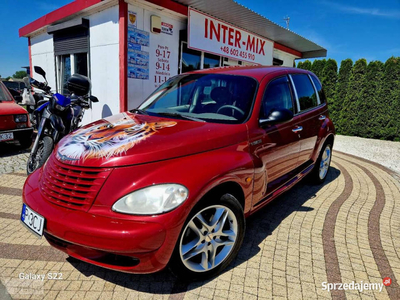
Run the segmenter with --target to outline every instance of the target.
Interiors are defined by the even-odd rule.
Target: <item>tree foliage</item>
[[[361,96],[357,101],[355,106],[356,114],[354,124],[355,135],[370,138],[379,136],[373,132],[379,128],[377,128],[376,119],[379,115],[380,108],[382,104],[378,97],[378,92],[381,86],[384,67],[383,63],[379,61],[373,61],[368,64],[364,81],[364,88],[362,91]]]
[[[351,74],[349,79],[349,83],[347,92],[340,115],[339,123],[342,131],[341,133],[345,135],[357,135],[358,131],[357,128],[354,127],[356,118],[358,113],[356,109],[357,109],[357,102],[361,100],[363,90],[365,86],[365,76],[367,67],[367,63],[365,59],[357,60],[352,69]]]
[[[318,78],[322,78],[322,73],[326,63],[326,60],[324,59],[322,60],[314,60],[313,64],[312,62],[311,70]]]
[[[385,64],[385,69],[378,98],[381,103],[379,113],[376,117],[376,126],[379,131],[377,137],[384,139],[395,140],[400,140],[400,124],[399,120],[400,110],[400,57],[390,57]]]
[[[337,65],[336,61],[332,59],[325,60],[316,60],[312,63],[308,60],[298,63],[297,67],[312,71],[318,76],[321,81],[326,94],[329,106],[330,118],[334,121],[337,134],[351,135],[369,138],[382,139],[400,141],[400,57],[391,57],[384,64],[379,61],[372,61],[367,65],[366,59],[360,59],[353,65],[352,59],[346,59],[341,62],[339,72],[337,72]]]
[[[324,67],[322,71],[321,70],[321,75],[317,75],[321,80],[327,99],[329,105],[333,105],[333,103],[335,100],[336,89],[337,77],[337,73],[338,69],[336,61],[333,59],[328,59],[326,62],[324,59]]]
[[[27,76],[27,72],[25,71],[17,71],[13,74],[13,78],[21,79]]]
[[[340,113],[343,107],[343,103],[345,98],[347,94],[349,80],[351,72],[353,65],[353,61],[350,59],[346,59],[341,62],[336,87],[335,101],[333,103],[329,108],[330,115],[335,125],[337,133],[341,133],[340,123],[339,119],[340,117]]]
[[[306,69],[304,70],[309,70],[311,71],[312,64],[311,61],[307,60],[303,62],[299,62],[297,68]]]

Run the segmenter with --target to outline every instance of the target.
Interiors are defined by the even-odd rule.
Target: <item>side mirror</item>
[[[34,71],[42,76],[46,79],[46,72],[39,66],[34,66]]]
[[[22,102],[23,99],[22,96],[14,96],[14,100],[18,103]]]
[[[90,101],[94,103],[99,102],[98,98],[94,96],[90,95],[92,96],[89,97]]]
[[[287,122],[293,119],[294,116],[292,111],[283,108],[281,109],[277,109],[272,111],[269,115],[267,119],[260,119],[259,124],[261,125],[259,126],[269,125],[273,125]]]
[[[23,83],[24,82],[27,89],[30,90],[31,88],[29,77],[24,77],[23,79]]]

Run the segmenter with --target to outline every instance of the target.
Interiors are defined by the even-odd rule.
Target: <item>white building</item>
[[[39,65],[46,71],[49,85],[58,92],[63,92],[63,84],[70,75],[77,73],[89,76],[92,82],[92,94],[98,97],[100,102],[93,105],[93,109],[85,114],[85,123],[123,111],[135,108],[157,87],[170,77],[191,70],[220,66],[256,64],[292,66],[296,58],[326,57],[326,49],[278,25],[237,3],[231,0],[176,0],[77,0],[46,15],[19,29],[19,36],[28,38],[30,66]],[[32,72],[31,76],[40,80],[40,76]]]

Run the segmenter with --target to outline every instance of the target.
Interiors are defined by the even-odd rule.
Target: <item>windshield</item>
[[[8,92],[2,83],[0,81],[0,101],[13,101],[13,100]]]
[[[138,108],[137,112],[146,113],[152,115],[162,115],[199,121],[225,123],[241,123],[247,119],[251,109],[257,85],[257,81],[253,78],[242,76],[219,74],[188,74],[175,76],[161,86]]]

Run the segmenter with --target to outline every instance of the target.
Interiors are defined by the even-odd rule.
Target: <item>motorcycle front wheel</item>
[[[41,141],[40,139],[39,144],[36,152],[30,154],[30,156],[27,163],[27,174],[29,175],[42,166],[46,161],[50,155],[53,149],[54,144],[52,138],[48,136],[45,136]]]

